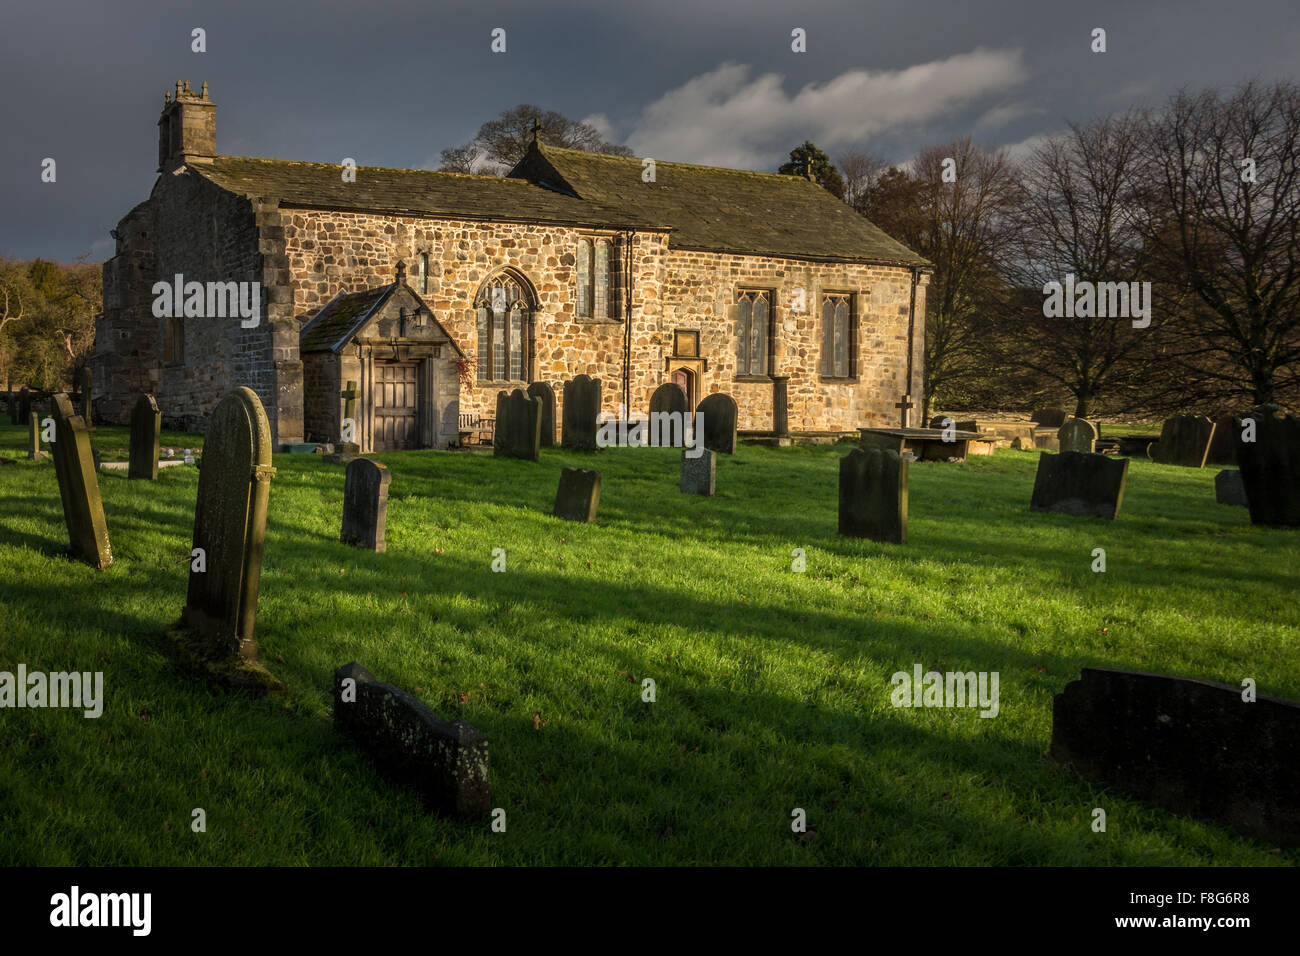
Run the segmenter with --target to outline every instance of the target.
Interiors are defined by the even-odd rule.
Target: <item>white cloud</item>
[[[1009,159],[1015,162],[1020,163],[1029,159],[1037,148],[1053,138],[1060,135],[1064,131],[1055,131],[1046,133],[1036,134],[1014,143],[1004,144],[1002,148],[1006,150]]]
[[[988,110],[978,118],[974,125],[975,132],[1001,128],[1011,122],[1026,116],[1043,113],[1044,109],[1031,106],[1025,103],[1012,103],[994,107]]]
[[[90,246],[88,260],[90,262],[102,262],[112,257],[116,254],[116,241],[110,237],[106,237],[94,240]]]
[[[612,124],[605,113],[596,113],[588,116],[580,121],[594,128],[604,141],[611,142],[616,142],[615,132]]]
[[[640,155],[680,161],[745,168],[767,168],[784,159],[793,144],[808,138],[830,152],[883,131],[919,126],[964,107],[978,98],[1017,86],[1028,78],[1019,50],[979,50],[893,71],[850,70],[822,84],[808,84],[792,95],[785,92],[781,74],[767,73],[752,79],[750,66],[729,62],[670,91],[644,109],[626,143]]]

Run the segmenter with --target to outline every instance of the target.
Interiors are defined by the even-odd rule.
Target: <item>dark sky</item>
[[[466,142],[482,122],[523,101],[595,123],[609,138],[653,158],[773,170],[798,143],[811,138],[834,157],[854,145],[902,162],[920,147],[970,133],[983,143],[1021,151],[1070,122],[1161,101],[1173,90],[1300,77],[1300,4],[1295,0],[1220,2],[898,2],[678,2],[659,0],[632,2],[413,2],[381,0],[152,2],[124,0],[5,0],[0,26],[0,256],[103,260],[113,249],[107,233],[132,206],[146,198],[156,175],[156,123],[165,92],[179,79],[208,84],[217,109],[217,147],[222,153],[368,165],[435,168],[441,148]],[[1094,27],[1107,30],[1107,53],[1089,51]],[[807,53],[791,52],[791,29],[807,31]],[[191,30],[206,29],[207,53],[191,52]],[[506,29],[506,53],[490,52],[491,30]],[[57,182],[39,180],[44,157],[57,160]]]

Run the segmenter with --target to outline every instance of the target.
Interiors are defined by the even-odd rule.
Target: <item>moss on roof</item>
[[[655,183],[642,182],[642,159],[541,146],[533,148],[507,177],[358,166],[355,182],[344,182],[338,165],[217,155],[211,163],[191,163],[189,170],[230,191],[300,207],[562,224],[598,228],[669,230],[671,248],[923,266],[928,263],[813,182],[800,177],[657,161]]]
[[[648,228],[654,224],[633,219],[622,210],[568,196],[519,179],[431,171],[357,167],[355,182],[344,182],[338,165],[218,155],[211,164],[193,163],[188,169],[228,191],[270,199],[292,206],[459,217]]]
[[[374,311],[396,287],[396,283],[335,297],[301,330],[300,349],[303,352],[336,350],[338,345],[366,321]]]
[[[535,150],[569,187],[585,200],[625,211],[632,216],[672,227],[671,244],[674,248],[871,261],[912,265],[927,264],[923,258],[889,236],[817,184],[803,177],[656,161],[654,183],[642,182],[643,159],[540,146]],[[542,164],[533,156],[522,161],[516,172],[525,171],[531,178],[540,179]]]

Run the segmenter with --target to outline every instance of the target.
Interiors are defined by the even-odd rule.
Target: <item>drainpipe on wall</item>
[[[910,411],[914,406],[911,390],[913,382],[914,368],[914,344],[916,291],[919,280],[920,267],[912,265],[911,273],[908,332],[908,346],[906,379],[902,398],[896,407],[900,409],[901,427],[906,428],[910,426]]]
[[[632,308],[633,246],[635,234],[633,230],[626,230],[623,235],[625,251],[624,258],[624,294],[625,316],[622,394],[622,402],[625,416],[630,420],[632,412],[630,401],[631,355],[632,335]]]

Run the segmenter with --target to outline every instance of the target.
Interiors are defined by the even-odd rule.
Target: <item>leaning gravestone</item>
[[[684,493],[708,496],[713,496],[715,492],[716,453],[707,449],[699,449],[699,454],[692,458],[688,453],[697,449],[683,449],[681,459],[680,490]]]
[[[1102,455],[1073,452],[1040,455],[1030,506],[1031,512],[1049,512],[1113,519],[1117,517],[1121,508],[1129,459],[1117,459]]]
[[[66,393],[57,393],[52,400],[52,416],[54,420],[54,440],[52,450],[72,556],[97,569],[107,568],[113,561],[87,425],[76,413]]]
[[[1240,471],[1236,469],[1224,469],[1216,474],[1215,481],[1216,503],[1241,506],[1249,507],[1249,503]]]
[[[1173,812],[1220,821],[1245,834],[1278,844],[1300,845],[1300,704],[1264,695],[1244,702],[1242,688],[1210,681],[1096,668],[1084,668],[1078,681],[1070,682],[1054,700],[1052,736],[1049,754],[1090,781],[1116,789]]]
[[[260,693],[282,690],[282,686],[258,664],[255,626],[270,485],[273,475],[270,425],[259,397],[250,389],[243,387],[228,391],[218,402],[208,421],[197,493],[191,568],[186,602],[181,621],[185,649],[225,686]]]
[[[363,458],[355,458],[347,465],[345,477],[344,506],[340,539],[342,543],[381,553],[386,552],[386,513],[391,473],[382,463]]]
[[[501,390],[497,395],[496,419],[493,437],[494,457],[510,457],[533,461],[539,461],[543,412],[543,399],[530,396],[520,389],[515,389],[510,393]]]
[[[1242,479],[1248,497],[1251,520],[1254,524],[1287,527],[1300,527],[1300,419],[1290,415],[1284,417],[1278,414],[1275,405],[1256,410],[1247,417],[1255,422],[1254,441],[1244,441],[1246,433],[1241,420],[1235,427],[1238,460]]]
[[[1064,409],[1056,408],[1046,408],[1035,410],[1031,416],[1032,421],[1043,427],[1059,428],[1063,425],[1067,417],[1067,413]]]
[[[1215,419],[1215,426],[1206,461],[1206,465],[1237,466],[1235,426],[1238,417],[1229,415]]]
[[[555,447],[555,396],[552,387],[546,382],[537,381],[530,384],[527,390],[528,395],[541,400],[542,406],[540,419],[541,447]]]
[[[487,737],[464,721],[449,722],[438,718],[427,706],[407,692],[379,681],[359,663],[353,662],[334,671],[333,716],[335,728],[355,741],[385,775],[420,794],[427,808],[444,815],[463,819],[478,818],[491,813],[489,782],[489,754]]]
[[[564,383],[562,417],[562,447],[570,449],[595,451],[597,447],[598,417],[601,409],[601,380],[591,378],[583,373]]]
[[[1181,415],[1169,418],[1163,424],[1160,439],[1150,450],[1151,458],[1158,463],[1197,468],[1204,467],[1215,429],[1214,421],[1204,416]]]
[[[855,448],[839,462],[839,535],[863,537],[882,542],[906,543],[909,463],[893,450]]]
[[[161,414],[154,396],[146,394],[139,398],[132,412],[131,418],[128,479],[156,480],[158,476],[160,444]]]
[[[1086,420],[1071,416],[1058,430],[1059,448],[1061,452],[1077,452],[1088,454],[1093,453],[1097,435],[1097,431],[1093,424]]]
[[[650,414],[680,413],[684,416],[689,414],[687,395],[680,385],[674,382],[668,382],[657,387],[650,398],[649,409]]]
[[[597,515],[601,486],[601,473],[597,471],[566,467],[562,471],[553,512],[554,516],[567,520],[581,522],[593,522]]]
[[[738,407],[734,399],[725,393],[714,393],[703,399],[699,404],[696,411],[697,416],[703,416],[702,420],[704,445],[706,449],[723,454],[735,454],[736,444]]]

